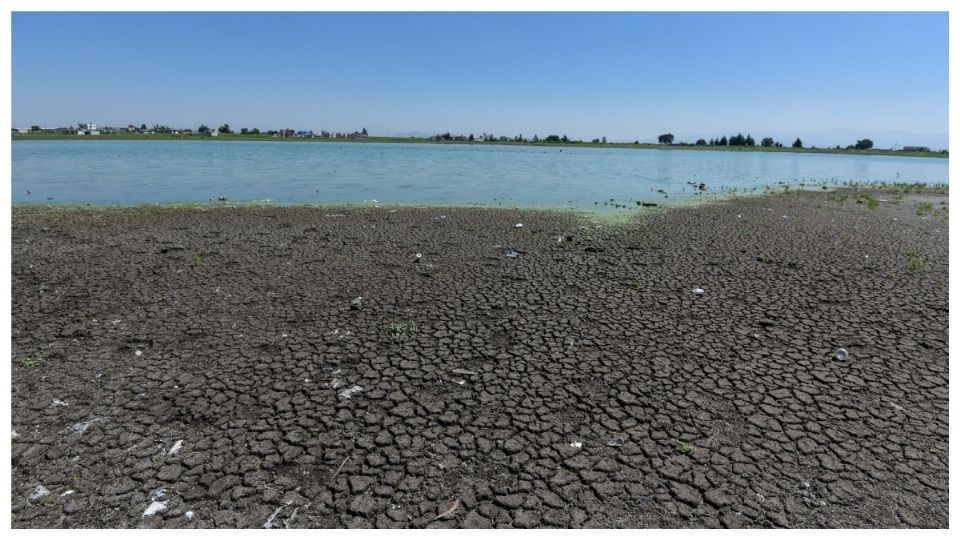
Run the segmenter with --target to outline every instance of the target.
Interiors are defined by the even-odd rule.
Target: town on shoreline
[[[588,141],[571,139],[564,135],[551,134],[541,138],[538,134],[530,138],[521,135],[512,137],[483,133],[479,135],[453,135],[448,132],[427,137],[370,136],[366,128],[352,132],[336,132],[286,129],[262,131],[256,128],[242,128],[237,132],[227,124],[214,129],[202,124],[197,129],[189,128],[176,129],[161,125],[149,127],[145,124],[138,126],[131,124],[125,127],[99,126],[94,123],[81,123],[74,126],[47,128],[34,125],[29,128],[12,128],[12,140],[87,140],[94,138],[113,140],[205,140],[238,141],[356,142],[484,144],[537,146],[574,146],[607,148],[719,150],[857,154],[947,158],[949,153],[947,149],[935,150],[921,146],[906,146],[888,149],[875,148],[871,139],[863,139],[846,146],[823,147],[805,146],[799,137],[788,146],[770,137],[762,138],[759,144],[748,134],[725,135],[708,140],[699,139],[692,143],[683,141],[676,142],[673,133],[659,134],[657,142],[609,142],[605,136]]]

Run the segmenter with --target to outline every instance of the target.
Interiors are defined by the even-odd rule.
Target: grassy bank
[[[751,152],[823,153],[832,154],[881,155],[912,157],[949,158],[947,152],[913,152],[877,149],[863,150],[852,149],[818,148],[713,146],[682,145],[678,144],[666,145],[650,143],[605,143],[577,142],[561,143],[501,141],[437,141],[425,138],[381,137],[371,137],[364,139],[324,138],[320,137],[306,138],[281,138],[260,134],[229,134],[212,137],[208,136],[157,133],[153,134],[131,133],[117,133],[94,136],[81,136],[57,133],[41,132],[12,136],[13,140],[184,140],[211,141],[259,141],[317,143],[334,142],[367,143],[455,144],[477,145],[534,146],[568,148],[572,147],[637,149]]]

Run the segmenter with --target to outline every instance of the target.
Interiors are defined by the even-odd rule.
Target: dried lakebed
[[[470,209],[366,209],[250,208],[78,210],[15,206],[12,227],[12,526],[23,527],[947,527],[948,523],[948,305],[946,196],[863,205],[829,193],[799,193],[657,212],[629,224],[599,226],[585,218],[549,212]],[[839,346],[850,352],[845,362],[831,357]]]

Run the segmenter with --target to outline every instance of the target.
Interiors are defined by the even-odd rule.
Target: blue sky
[[[851,144],[853,137],[870,136],[878,146],[922,144],[946,148],[948,125],[947,14],[817,13],[444,14],[404,13],[13,13],[13,126],[54,126],[92,121],[101,125],[164,124],[182,128],[227,123],[234,127],[354,130],[367,127],[372,134],[425,133],[567,134],[572,138],[655,141],[658,133],[671,132],[684,141],[739,132],[782,139],[805,136],[807,145]]]

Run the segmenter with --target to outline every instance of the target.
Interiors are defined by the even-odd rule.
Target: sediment
[[[473,209],[253,207],[74,209],[17,206],[12,211],[12,526],[21,527],[948,527],[948,243],[945,196],[910,196],[870,206],[830,193],[790,193],[650,213],[621,224],[555,212]],[[832,357],[841,346],[850,354],[843,362]],[[932,202],[932,211],[918,211],[917,202]]]

